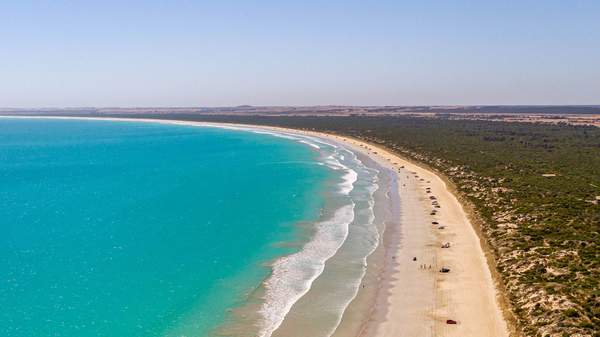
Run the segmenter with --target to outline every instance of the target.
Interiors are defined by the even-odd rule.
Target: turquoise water
[[[48,336],[129,336],[209,336],[213,328],[227,319],[227,309],[241,305],[249,292],[255,289],[270,271],[264,263],[299,249],[280,242],[294,242],[304,237],[295,224],[302,221],[317,221],[324,202],[322,189],[333,174],[325,165],[317,165],[319,153],[315,149],[291,140],[239,131],[131,122],[0,119],[0,299],[0,335],[9,337]]]

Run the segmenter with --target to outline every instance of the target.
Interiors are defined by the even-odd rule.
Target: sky
[[[600,104],[600,1],[553,0],[444,1],[393,1],[312,1],[221,0],[217,1],[55,1],[0,0],[0,107],[129,107],[271,105],[460,105],[501,104]]]

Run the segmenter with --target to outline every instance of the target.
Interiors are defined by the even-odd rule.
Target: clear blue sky
[[[0,2],[0,107],[95,106],[189,106],[346,104],[351,105],[518,104],[600,104],[600,0],[478,1],[284,1],[40,1],[8,0]]]

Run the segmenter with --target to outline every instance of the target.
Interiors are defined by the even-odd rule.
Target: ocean
[[[285,331],[310,323],[298,336],[330,337],[339,326],[344,312],[357,294],[366,270],[368,256],[377,248],[382,229],[373,210],[374,194],[378,189],[379,171],[367,166],[350,151],[316,138],[279,132],[126,121],[0,118],[0,249],[0,335],[9,337],[48,336],[82,337],[141,336],[292,336]]]

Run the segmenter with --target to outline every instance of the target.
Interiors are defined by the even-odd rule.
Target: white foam
[[[272,274],[265,282],[265,292],[264,301],[260,311],[262,318],[259,328],[261,337],[269,337],[282,323],[294,304],[310,290],[313,282],[323,273],[326,261],[334,256],[347,239],[350,224],[354,219],[354,202],[335,211],[333,218],[317,224],[315,234],[307,244],[297,253],[281,258],[272,265]],[[340,162],[339,158],[343,158],[343,151],[357,161],[356,156],[351,152],[339,147],[320,141],[310,136],[309,143],[317,142],[322,145],[326,145],[334,151],[323,160],[324,164],[335,171],[343,171],[342,180],[339,184],[339,194],[350,195],[358,178],[358,173]],[[305,140],[305,137],[293,137]],[[344,303],[343,312],[348,303]]]
[[[348,298],[342,303],[340,303],[340,309],[341,309],[334,327],[330,330],[327,337],[331,337],[335,332],[341,323],[341,322],[346,310],[350,304],[357,296],[361,285],[367,271],[368,264],[367,260],[380,244],[381,238],[380,233],[376,230],[373,244],[371,248],[367,254],[362,258],[362,264],[364,268],[362,269],[361,276],[355,280],[354,284],[351,285],[354,287],[354,292],[352,296]],[[373,196],[375,191],[379,188],[379,185],[375,183],[377,180],[376,178],[372,187],[368,189],[372,198],[369,201],[369,210],[370,212],[368,224],[370,226],[374,226],[375,215],[374,214],[374,204],[375,204]]]
[[[307,145],[317,149],[320,149],[321,147],[313,143],[309,142],[305,140],[300,140],[300,142]]]
[[[330,145],[319,141],[313,137],[306,136],[293,134],[281,131],[274,131],[258,129],[253,128],[245,130],[260,134],[266,134],[281,138],[283,138],[297,141],[301,143],[309,146],[318,150],[322,148],[316,144]]]
[[[293,305],[310,290],[312,283],[323,271],[327,260],[334,256],[347,238],[349,224],[354,220],[354,203],[338,209],[332,218],[317,224],[316,232],[311,241],[307,242],[299,252],[278,259],[272,266],[272,273],[265,283],[265,297],[260,312],[263,317],[260,328],[260,337],[269,337],[281,324]]]

